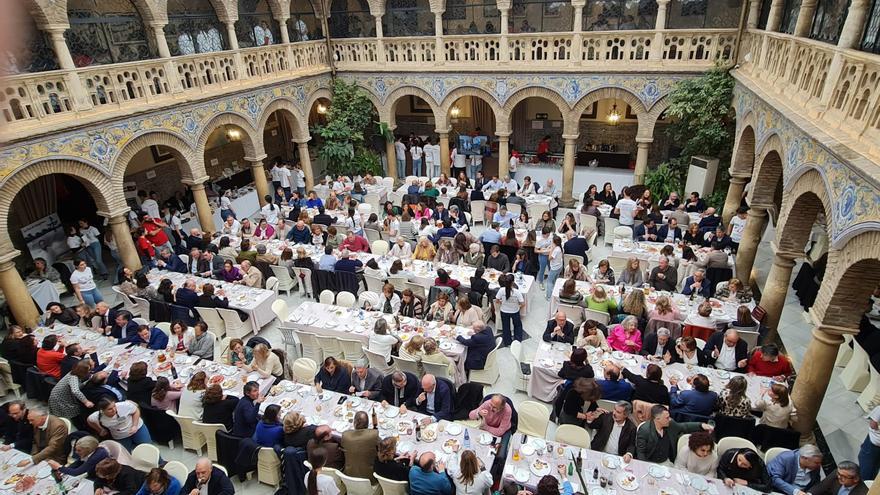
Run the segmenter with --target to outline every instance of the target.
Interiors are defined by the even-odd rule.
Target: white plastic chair
[[[149,322],[148,320],[144,318],[137,317],[132,319],[133,322],[140,326],[142,325],[149,326]]]
[[[522,367],[522,345],[520,341],[511,342],[510,350],[514,358],[516,367],[515,371],[516,375],[515,386],[515,390],[520,391],[527,392],[530,379],[530,375],[524,375]]]
[[[300,296],[311,297],[313,293],[311,275],[311,269],[295,267],[292,269],[299,282]]]
[[[681,451],[682,448],[686,445],[687,445],[690,437],[690,434],[684,434],[679,437],[677,444],[677,451]]]
[[[420,377],[422,373],[417,361],[407,358],[400,356],[394,357],[394,362],[398,369],[411,373],[418,377]]]
[[[497,363],[497,355],[501,341],[500,337],[496,342],[496,347],[488,354],[484,368],[481,370],[471,370],[470,381],[488,385],[494,385],[500,374]]]
[[[302,347],[302,357],[309,358],[317,362],[323,362],[324,357],[322,348],[318,342],[315,334],[298,330],[294,330],[294,333],[298,339]]]
[[[424,370],[425,374],[430,374],[436,377],[440,377],[450,379],[448,380],[454,381],[455,377],[449,374],[449,366],[446,364],[442,364],[423,361],[422,360],[421,365]]]
[[[282,299],[277,299],[272,303],[271,308],[273,312],[282,324],[286,321],[290,313],[287,302]]]
[[[545,438],[546,433],[550,418],[550,412],[546,406],[535,401],[528,400],[521,402],[517,408],[519,419],[517,432],[541,438]]]
[[[367,240],[371,243],[381,240],[381,235],[379,231],[375,229],[371,228],[365,228],[364,231]]]
[[[369,479],[352,477],[348,476],[341,472],[337,473],[338,478],[342,481],[345,486],[347,495],[372,495],[376,494],[378,490],[378,486],[374,487],[371,483]]]
[[[585,261],[583,256],[575,254],[563,254],[563,265],[564,269],[567,269],[571,260],[574,259],[579,262],[581,266],[585,266]]]
[[[852,357],[853,353],[853,348],[848,345],[853,339],[853,335],[847,334],[842,337],[844,337],[844,341],[839,347],[838,354],[835,363],[835,367],[845,367],[848,363]]]
[[[276,292],[285,292],[287,296],[290,296],[290,291],[297,286],[297,281],[290,276],[290,271],[285,267],[270,265],[272,272],[278,283]]]
[[[259,482],[278,488],[280,483],[281,477],[280,469],[281,465],[280,459],[272,447],[262,447],[258,453],[257,474]]]
[[[596,216],[584,213],[580,213],[579,226],[581,232],[583,232],[585,228],[590,228],[597,231],[597,226],[598,220]]]
[[[563,424],[556,427],[555,440],[556,442],[578,447],[583,448],[590,448],[590,435],[586,429],[579,426],[568,424]]]
[[[334,336],[326,336],[318,334],[315,334],[316,340],[322,351],[324,358],[331,357],[338,359],[342,359],[343,355],[343,351],[338,338]]]
[[[138,444],[132,451],[132,457],[135,465],[133,467],[141,471],[148,472],[149,470],[158,466],[160,455],[159,449],[155,446],[151,444]]]
[[[319,300],[320,304],[332,305],[334,304],[335,296],[333,292],[325,289],[320,293]]]
[[[387,375],[395,370],[395,366],[389,366],[386,361],[384,356],[373,351],[363,346],[363,352],[367,357],[369,361],[371,367],[376,369],[380,371],[383,375]]]
[[[188,468],[182,463],[178,461],[168,461],[163,468],[166,472],[180,482],[181,487],[185,482],[188,476],[189,472]]]
[[[380,256],[387,254],[389,250],[389,246],[388,241],[378,239],[371,242],[371,249],[373,255]]]
[[[378,482],[383,495],[408,495],[409,485],[407,481],[396,481],[384,478],[374,473],[374,476]]]
[[[730,437],[725,437],[719,440],[717,446],[717,452],[725,452],[730,449],[735,448],[749,448],[755,451],[759,449],[750,441],[744,438],[732,436]]]
[[[604,225],[604,245],[613,244],[614,236],[614,231],[619,225],[619,220],[615,218],[607,217],[603,217]]]
[[[157,328],[162,331],[165,335],[170,337],[171,334],[170,329],[170,323],[168,322],[159,322],[154,325],[155,328]]]
[[[204,423],[197,421],[193,421],[192,426],[193,430],[204,440],[206,447],[206,454],[208,458],[215,462],[218,461],[216,434],[218,430],[226,431],[226,427],[222,424],[212,423]]]
[[[338,341],[342,351],[342,355],[345,360],[354,363],[365,358],[366,357],[363,351],[363,344],[360,340],[340,339]]]
[[[878,401],[880,394],[880,374],[873,366],[869,366],[869,371],[870,377],[867,385],[858,397],[856,401],[864,411],[869,412]]]
[[[633,240],[633,229],[628,226],[619,225],[613,229],[614,240],[620,239],[623,240]]]
[[[346,291],[342,291],[337,294],[336,299],[336,305],[342,307],[351,308],[356,305],[357,299],[355,295]],[[322,295],[323,298],[323,292]]]
[[[414,295],[422,298],[423,300],[427,298],[426,290],[425,287],[415,283],[406,281],[405,284],[405,288],[410,289]]]
[[[130,296],[136,307],[136,310],[131,312],[134,315],[139,315],[142,317],[149,317],[150,311],[150,307],[149,303],[146,299],[134,296]]]
[[[599,323],[607,326],[610,321],[610,316],[608,313],[587,308],[583,309],[585,321],[591,319],[596,321]]]
[[[869,368],[870,368],[869,358],[866,352],[858,342],[853,340],[853,354],[848,364],[840,374],[840,379],[846,389],[855,392],[862,392],[868,384],[870,380]]]
[[[318,371],[318,366],[316,362],[308,358],[300,358],[295,360],[293,366],[293,373],[294,379],[297,383],[308,384],[314,383],[314,379]]]
[[[194,418],[185,416],[178,416],[174,411],[167,410],[166,413],[177,421],[180,427],[183,444],[183,448],[195,451],[197,453],[201,453],[201,449],[205,445],[204,438],[195,431],[192,427],[192,423],[194,422]]]
[[[366,282],[368,292],[369,290],[377,294],[382,292],[382,288],[384,285],[384,281],[378,277],[364,273],[364,277]]]
[[[407,287],[406,285],[408,282],[407,278],[403,277],[398,277],[392,276],[388,278],[387,282],[393,285],[396,290],[401,291],[405,290]]]
[[[135,316],[140,316],[140,308],[136,302],[132,300],[129,296],[122,292],[118,286],[112,286],[112,289],[118,296],[122,301],[124,309],[130,312]]]
[[[225,325],[226,335],[232,338],[238,338],[242,339],[251,332],[250,324],[246,324],[242,322],[239,315],[236,311],[231,309],[217,308],[216,310],[223,320]]]
[[[779,455],[790,450],[785,448],[779,447],[772,447],[766,451],[764,457],[765,465],[767,464]]]
[[[179,256],[178,254],[179,259],[182,261],[185,266],[189,266],[189,262],[190,260],[188,255],[184,254],[180,254]]]
[[[71,434],[74,430],[72,423],[68,418],[59,417],[65,425],[67,428],[68,434]]]
[[[204,321],[209,326],[207,327],[217,335],[222,337],[226,335],[226,324],[218,312],[218,310],[214,308],[200,307],[194,307],[200,319]]]
[[[479,222],[480,223],[486,223],[485,212],[485,208],[486,200],[475,200],[471,202],[472,226]]]
[[[566,316],[566,318],[572,322],[574,326],[576,331],[584,320],[584,308],[580,306],[576,306],[567,304],[559,303],[557,306],[557,310],[562,311]]]

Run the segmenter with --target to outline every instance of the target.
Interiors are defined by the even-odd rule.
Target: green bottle
[[[568,476],[572,476],[574,472],[573,465],[573,463],[569,462],[568,471]]]

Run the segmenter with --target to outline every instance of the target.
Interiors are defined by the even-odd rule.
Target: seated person
[[[729,489],[737,485],[746,486],[759,492],[769,492],[773,490],[762,456],[750,448],[732,448],[720,454],[716,475]]]
[[[643,223],[635,227],[633,231],[633,239],[637,241],[658,242],[659,237],[657,228],[654,219],[649,216]]]
[[[806,444],[795,450],[791,450],[781,453],[767,464],[767,469],[773,490],[786,495],[804,495],[814,486],[819,483],[822,465],[823,455],[817,447],[811,444]]]
[[[334,271],[355,273],[363,269],[363,263],[358,259],[355,254],[347,250],[343,249],[338,260],[334,266]]]
[[[348,393],[351,386],[351,381],[350,371],[344,367],[332,356],[328,356],[324,360],[321,368],[315,377],[315,384],[320,388],[343,394]]]
[[[628,381],[620,379],[620,369],[608,362],[603,369],[603,379],[597,379],[596,381],[602,392],[602,398],[606,400],[619,401],[629,401],[633,394],[634,388]]]
[[[754,351],[747,364],[747,369],[748,373],[753,373],[758,376],[771,377],[778,381],[782,381],[794,372],[791,363],[787,356],[780,354],[779,348],[774,344],[766,344]]]
[[[669,363],[675,355],[675,341],[670,337],[671,333],[669,329],[661,327],[656,332],[648,334],[644,338],[644,342],[640,354],[651,359],[664,359]]]
[[[566,380],[574,380],[578,378],[593,378],[594,374],[592,365],[586,362],[588,355],[587,351],[582,348],[575,348],[568,360],[563,362],[562,367],[558,372],[558,376]]]
[[[705,423],[693,422],[679,423],[672,419],[668,410],[664,405],[656,404],[651,409],[651,419],[643,423],[637,430],[636,443],[636,459],[657,464],[668,462],[674,462],[677,454],[677,447],[679,438],[686,433],[691,433],[702,430],[711,431],[713,427]]]
[[[594,380],[586,378],[577,378],[565,394],[559,418],[559,424],[568,424],[584,427],[586,422],[594,420],[598,415],[595,411],[598,408],[596,403],[601,397],[601,390]]]
[[[695,376],[689,377],[687,381],[693,388],[689,390],[680,391],[678,385],[679,381],[677,377],[671,377],[670,382],[672,385],[670,389],[670,411],[674,414],[682,413],[683,414],[701,416],[709,416],[713,412],[718,395],[709,389],[710,384],[708,377],[702,374],[698,374]]]
[[[168,346],[169,338],[164,332],[155,327],[151,327],[147,325],[140,325],[136,334],[132,335],[127,339],[120,339],[120,344],[127,343],[132,343],[138,346],[154,350],[165,350]]]
[[[686,278],[683,284],[682,294],[687,295],[695,294],[706,298],[710,297],[711,286],[712,282],[705,277],[705,271],[702,269],[697,269],[692,276]]]
[[[559,311],[555,314],[554,319],[548,321],[542,337],[543,341],[548,342],[558,342],[574,344],[575,336],[575,331],[573,323],[566,318],[566,313]]]
[[[422,392],[416,397],[414,410],[431,417],[423,419],[423,424],[432,420],[436,422],[442,420],[452,421],[453,415],[454,403],[453,394],[453,390],[448,381],[443,379],[438,379],[433,375],[427,374],[422,377],[421,384]]]
[[[484,369],[488,354],[496,347],[495,338],[492,331],[492,328],[481,322],[477,322],[472,325],[470,337],[458,336],[456,340],[468,349],[465,364],[466,371]]]
[[[511,421],[512,415],[512,408],[505,399],[505,397],[499,394],[495,394],[469,413],[469,418],[472,420],[482,419],[481,429],[482,429],[497,437],[502,437],[509,432],[512,425]]]
[[[408,407],[414,407],[416,404],[416,400],[421,392],[421,388],[419,379],[411,373],[403,371],[396,371],[383,379],[380,396],[382,400],[383,407],[392,406],[400,407],[402,411],[406,411]]]
[[[707,364],[719,369],[744,373],[748,364],[748,346],[744,339],[740,338],[737,330],[731,328],[724,332],[715,332],[709,338],[703,350],[703,354]]]
[[[595,451],[622,456],[627,463],[631,461],[635,453],[636,425],[630,417],[632,412],[632,405],[624,400],[618,400],[611,411],[596,410],[601,414],[586,422],[586,427],[593,430],[590,448]],[[603,397],[608,400],[603,393]]]

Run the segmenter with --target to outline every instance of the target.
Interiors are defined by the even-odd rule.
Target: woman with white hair
[[[412,256],[412,249],[410,244],[406,240],[403,236],[398,236],[395,242],[392,246],[389,254],[394,257],[403,258],[407,258]]]
[[[638,354],[642,347],[642,340],[641,333],[637,327],[637,317],[629,315],[621,323],[613,328],[607,340],[609,345],[612,349],[634,354]]]
[[[484,262],[485,256],[481,251],[481,245],[478,243],[470,243],[468,253],[463,256],[463,261],[466,265],[471,266],[475,268],[482,266]]]

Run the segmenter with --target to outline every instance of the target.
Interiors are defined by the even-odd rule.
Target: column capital
[[[665,7],[671,1],[669,0],[656,0],[658,5],[659,6],[663,6]]]
[[[579,134],[563,134],[562,137],[566,142],[571,141],[575,141],[579,138]]]
[[[70,28],[69,24],[49,24],[41,28],[43,31],[48,33],[52,36],[63,36],[66,31]]]
[[[267,154],[264,153],[255,157],[244,157],[245,162],[246,161],[251,162],[251,166],[256,166],[255,164],[259,162],[260,164],[266,157],[267,159]]]
[[[782,268],[790,270],[796,265],[795,259],[800,256],[798,256],[794,253],[789,252],[785,251],[777,251],[774,257],[773,264]]]
[[[164,27],[168,24],[168,20],[167,19],[163,20],[161,19],[159,20],[154,20],[148,23],[149,26],[154,29],[164,29]]]
[[[11,247],[13,246],[8,246],[8,249],[0,249],[4,254],[0,254],[0,271],[5,271],[16,268],[14,260],[23,253],[18,250]]]
[[[440,136],[444,136],[448,138],[448,136],[451,130],[450,128],[445,128],[447,129],[435,129],[434,132],[438,134]]]
[[[110,211],[96,211],[97,215],[110,219],[117,217],[127,217],[127,213],[132,209],[126,205],[121,207],[110,209]]]
[[[307,138],[294,138],[292,141],[296,143],[300,146],[305,145],[309,144],[308,143],[311,139],[311,137]]]
[[[731,174],[730,181],[731,182],[738,184],[744,184],[748,182],[751,178],[751,175],[746,175],[739,173],[741,174]]]
[[[509,131],[506,131],[502,132],[497,132],[495,133],[496,137],[500,139],[509,140],[509,138],[512,134],[513,133]]]
[[[201,177],[190,179],[182,179],[181,182],[186,185],[190,186],[191,189],[195,189],[198,187],[205,188],[204,183],[210,180],[210,177],[206,175]]]
[[[108,217],[108,221],[110,225],[113,225],[123,223],[127,224],[128,223],[128,219],[127,215],[123,214],[121,215],[113,215]]]
[[[768,216],[768,210],[772,207],[769,205],[755,204],[751,204],[748,212],[750,216],[754,215],[755,216]]]
[[[646,146],[652,144],[654,140],[653,137],[637,137],[635,140],[639,146],[645,145]]]
[[[821,324],[813,329],[811,333],[814,339],[819,341],[827,345],[837,346],[843,343],[844,341],[843,335],[850,334],[854,334],[858,333],[857,329],[853,329],[828,325],[821,325]]]
[[[571,4],[573,8],[580,8],[582,9],[586,4],[586,0],[571,0]]]

